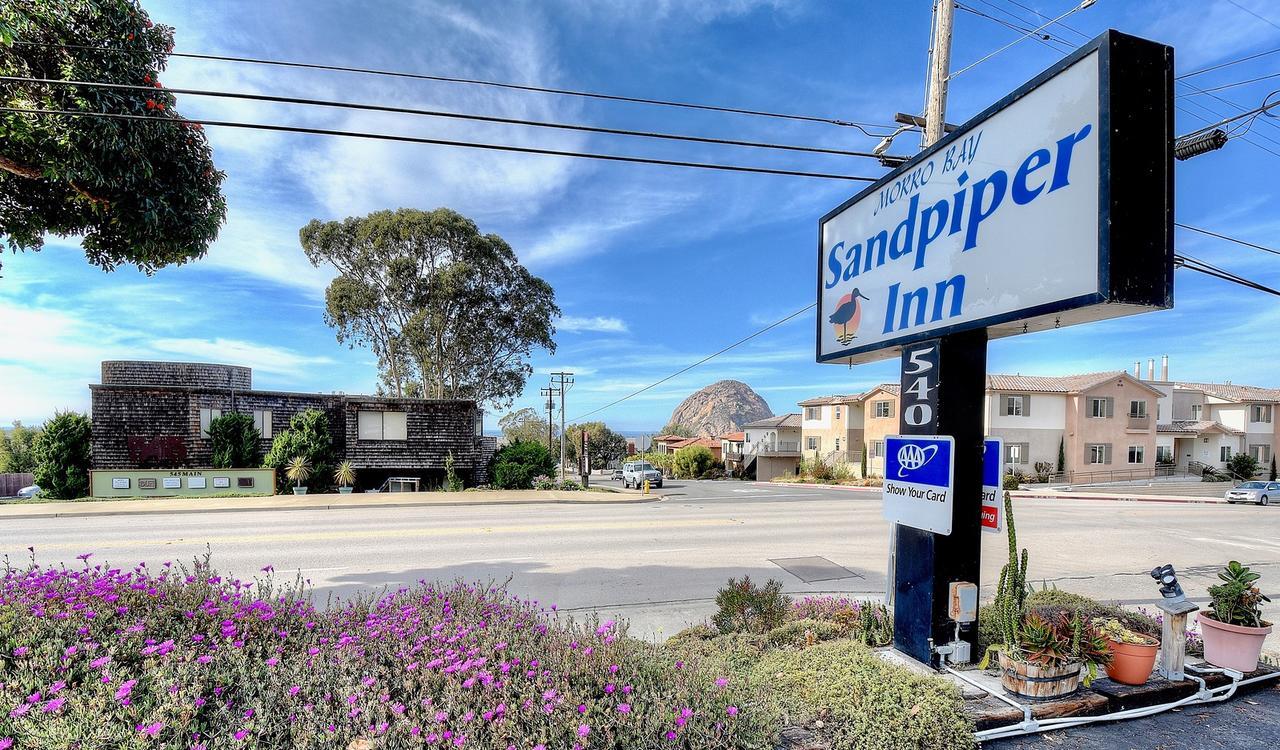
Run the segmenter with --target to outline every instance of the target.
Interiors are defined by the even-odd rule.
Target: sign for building
[[[251,490],[261,488],[259,494],[273,494],[275,483],[275,470],[268,468],[247,468],[243,469],[218,469],[210,482],[209,475],[214,475],[216,470],[194,469],[134,469],[94,470],[90,472],[90,489],[93,497],[167,497],[178,496],[199,497],[230,489],[234,476],[237,487]]]
[[[999,438],[988,438],[984,441],[983,460],[983,476],[981,523],[983,532],[998,533],[1003,529],[1002,483],[1003,469],[1003,440]]]
[[[950,333],[983,328],[994,338],[1172,307],[1172,50],[1167,46],[1110,31],[1089,43],[822,218],[819,235],[817,347],[818,362],[859,363],[896,355],[903,345]]]
[[[954,440],[949,436],[918,436],[890,435],[885,437],[886,454],[883,487],[883,515],[888,521],[944,535],[951,534],[954,478]]]

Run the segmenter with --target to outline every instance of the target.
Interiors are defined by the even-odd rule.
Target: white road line
[[[656,554],[671,553],[689,551],[696,551],[701,548],[676,548],[674,549],[646,550],[651,554]]]

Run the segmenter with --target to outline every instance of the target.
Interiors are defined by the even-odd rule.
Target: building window
[[[840,438],[838,437],[836,438],[835,439],[835,445],[834,447],[835,451],[839,452],[840,450]]]
[[[874,413],[876,418],[889,418],[893,416],[892,401],[886,400],[874,402]]]
[[[820,407],[805,407],[805,419],[811,421],[821,419],[821,411]]]
[[[870,442],[870,452],[872,458],[882,458],[884,455],[884,441],[875,440]]]
[[[1197,421],[1201,420],[1202,411],[1203,407],[1199,404],[1193,404],[1191,407],[1191,419]]]
[[[203,408],[199,410],[200,428],[200,434],[202,438],[210,438],[208,430],[212,421],[220,417],[222,413],[220,409],[215,409]]]
[[[1231,457],[1231,450],[1230,446],[1220,446],[1220,461],[1224,463],[1229,461]]]
[[[1250,421],[1256,423],[1272,423],[1272,409],[1271,405],[1254,404],[1250,408]]]
[[[253,413],[254,426],[258,431],[261,438],[268,439],[273,438],[272,425],[272,410],[254,410]]]
[[[1157,412],[1156,416],[1158,421],[1162,418],[1161,413],[1162,415],[1162,410],[1161,406],[1158,401],[1157,406]]]
[[[358,411],[358,440],[403,440],[407,439],[406,418],[406,413],[395,411]]]
[[[1250,455],[1261,464],[1268,463],[1271,459],[1271,446],[1264,444],[1253,444],[1249,446]]]
[[[1089,416],[1092,418],[1106,418],[1112,416],[1113,412],[1113,399],[1109,398],[1091,398],[1089,401]]]
[[[1106,464],[1110,463],[1110,444],[1091,444],[1086,447],[1086,455],[1087,463],[1092,464]]]
[[[807,449],[816,451],[820,449],[820,436],[809,436],[807,439]]]
[[[1006,398],[1006,403],[1005,416],[1024,416],[1024,396],[1020,395],[1008,395]]]
[[[842,418],[841,411],[841,406],[834,406],[834,417],[837,421]]]
[[[1029,453],[1029,444],[1023,443],[1009,443],[1004,446],[1006,454],[1005,459],[1007,464],[1024,464],[1028,463]]]
[[[1128,451],[1128,464],[1144,464],[1145,447],[1143,446],[1129,446]]]
[[[1139,418],[1145,418],[1147,415],[1147,402],[1144,400],[1133,400],[1131,403],[1129,415],[1130,417]]]
[[[1172,446],[1157,446],[1156,459],[1157,464],[1170,464],[1174,463],[1172,451]]]

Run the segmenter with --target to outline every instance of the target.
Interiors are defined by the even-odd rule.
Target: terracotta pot
[[[1272,626],[1258,627],[1241,626],[1221,622],[1214,619],[1205,612],[1198,612],[1197,616],[1204,644],[1204,654],[1206,661],[1213,665],[1246,673],[1257,669],[1266,636],[1272,632]]]
[[[1158,643],[1142,644],[1125,643],[1109,640],[1108,642],[1114,658],[1105,673],[1114,681],[1129,685],[1142,685],[1147,681],[1153,671],[1158,649]]]
[[[1074,663],[1058,667],[1050,667],[1014,660],[1002,652],[999,656],[1002,686],[1008,693],[1030,701],[1051,700],[1072,694],[1079,688],[1082,668],[1081,663]]]

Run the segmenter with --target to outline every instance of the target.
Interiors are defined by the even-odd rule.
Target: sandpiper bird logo
[[[837,335],[837,341],[846,345],[855,338],[862,316],[862,307],[858,299],[870,301],[855,287],[851,292],[841,297],[835,310],[829,317],[829,322],[834,325]]]

